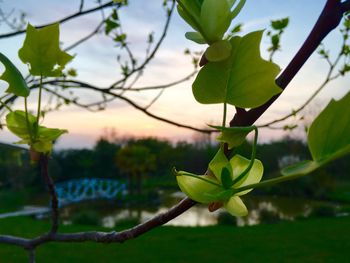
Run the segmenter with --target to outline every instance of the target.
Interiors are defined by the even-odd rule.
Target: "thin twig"
[[[151,112],[146,108],[141,106],[132,100],[124,96],[122,96],[113,92],[109,90],[104,89],[102,90],[90,84],[74,81],[71,82],[76,84],[80,83],[81,85],[78,89],[86,88],[100,92],[103,92],[104,94],[112,96],[126,102],[133,107],[138,110],[142,112],[148,116],[160,121],[179,127],[188,129],[193,130],[199,132],[206,133],[210,134],[210,133],[214,132],[214,130],[197,128],[190,125],[182,124],[166,118],[157,115]],[[75,103],[75,100],[71,102]]]
[[[196,70],[194,71],[188,75],[178,80],[168,83],[160,85],[149,86],[139,87],[131,87],[124,90],[131,91],[135,91],[139,92],[140,91],[153,90],[169,88],[175,86],[184,82],[190,79],[194,76],[195,76],[198,71]]]
[[[168,15],[167,13],[167,18],[161,36],[149,56],[145,59],[141,65],[137,67],[126,76],[123,78],[113,83],[110,87],[110,89],[112,89],[119,85],[120,83],[124,83],[130,76],[139,71],[144,69],[149,62],[153,59],[164,40],[167,34],[167,33],[170,23],[175,6],[175,1],[173,1],[170,9]]]
[[[107,8],[113,6],[113,5],[117,5],[119,4],[114,4],[113,1],[111,1],[99,6],[83,11],[79,11],[68,16],[51,23],[46,24],[42,25],[34,26],[37,28],[42,28],[48,26],[52,24],[57,23],[61,24],[69,21],[75,18],[98,11],[102,9]],[[26,32],[26,30],[18,30],[18,31],[2,34],[0,35],[0,39],[5,38],[7,38],[22,34]]]
[[[164,93],[165,89],[162,89],[150,102],[147,106],[144,107],[144,109],[148,110],[162,95]]]
[[[104,24],[104,21],[101,21],[96,27],[94,30],[84,37],[80,39],[74,43],[64,49],[64,51],[68,51],[75,48],[79,45],[85,42],[89,39],[96,35],[100,30]]]

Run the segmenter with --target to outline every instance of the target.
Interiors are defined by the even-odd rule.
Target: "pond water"
[[[301,198],[279,197],[264,197],[251,195],[243,198],[249,212],[248,216],[231,220],[238,226],[253,225],[263,222],[272,222],[282,220],[293,220],[300,217],[306,217],[317,207],[326,207],[336,209],[337,205],[333,203],[309,200]],[[138,222],[143,222],[162,212],[166,212],[169,208],[178,203],[178,201],[185,197],[181,192],[177,192],[170,194],[165,192],[161,196],[160,205],[155,205],[144,207],[137,206],[123,207],[116,208],[116,205],[109,201],[107,202],[100,201],[91,203],[81,204],[63,209],[62,214],[66,224],[70,224],[72,216],[81,210],[88,209],[96,211],[101,220],[103,226],[113,228],[116,224],[127,221],[131,219]],[[225,210],[223,209],[210,213],[205,205],[197,205],[171,221],[166,225],[179,226],[205,226],[216,225],[222,216],[222,214]]]

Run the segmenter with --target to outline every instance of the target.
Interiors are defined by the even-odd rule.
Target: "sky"
[[[95,113],[73,106],[63,107],[60,111],[49,113],[45,118],[43,126],[68,129],[69,133],[61,138],[56,145],[57,149],[70,148],[92,147],[98,138],[104,135],[107,130],[115,130],[118,136],[153,136],[174,141],[189,140],[196,137],[193,131],[173,126],[151,118],[122,101],[116,101],[108,105],[106,110]],[[268,28],[270,20],[290,17],[290,24],[282,38],[282,51],[276,54],[275,61],[283,70],[306,38],[323,7],[325,0],[300,1],[290,0],[248,0],[246,5],[232,24],[243,23],[243,34]],[[136,87],[165,84],[180,79],[192,71],[191,59],[183,54],[186,48],[201,52],[205,47],[192,43],[184,38],[184,33],[190,29],[175,12],[171,22],[167,37],[156,56],[146,69],[141,79],[136,83]],[[100,86],[107,86],[119,77],[120,72],[116,57],[120,50],[114,46],[113,42],[102,33],[69,52],[76,57],[68,66],[78,70],[78,79]],[[193,97],[191,90],[192,79],[165,91],[160,99],[151,107],[150,111],[162,117],[204,129],[208,123],[220,123],[222,116],[222,105],[199,105]],[[143,58],[146,46],[145,40],[150,32],[154,32],[155,39],[160,38],[160,31],[166,18],[161,7],[163,0],[129,0],[130,4],[119,13],[132,50],[137,58]],[[321,60],[318,54],[314,54],[279,99],[257,123],[262,123],[280,117],[298,107],[323,81],[328,69],[327,64]],[[33,26],[48,23],[74,13],[79,8],[80,0],[0,0],[0,6],[4,13],[12,12],[16,16],[21,10],[27,14],[26,18]],[[61,36],[62,46],[66,47],[85,35],[97,25],[101,18],[101,13],[94,13],[61,25]],[[17,57],[17,51],[22,46],[24,35],[0,40],[0,51],[10,58],[25,76],[28,71]],[[339,98],[349,90],[347,77],[335,81],[320,94],[315,105],[324,105],[331,98]],[[336,29],[327,38],[324,43],[334,57],[340,46],[340,36]],[[147,105],[157,93],[153,91],[145,93],[130,93],[126,95],[141,105]],[[261,129],[260,134],[260,141],[275,140],[287,134],[277,130]],[[84,91],[76,93],[84,101],[95,101],[99,94]],[[12,142],[18,140],[4,129],[0,134],[0,142]],[[269,57],[266,51],[270,40],[265,36],[262,41],[261,52],[264,58]],[[33,111],[36,107],[35,92],[33,92],[30,107]],[[85,8],[96,6],[96,1],[85,0]],[[0,27],[0,34],[12,31],[2,23]],[[6,89],[3,82],[0,86],[0,95]],[[234,109],[229,107],[228,116],[233,116]],[[17,102],[16,108],[23,108],[22,102]],[[109,15],[109,9],[104,14]]]

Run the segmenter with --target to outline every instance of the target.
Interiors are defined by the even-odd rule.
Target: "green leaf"
[[[229,189],[233,184],[232,176],[231,176],[232,168],[230,166],[226,167],[228,166],[224,167],[223,168],[221,172],[221,180],[222,184],[225,189]],[[231,169],[229,169],[230,167]]]
[[[116,21],[111,20],[113,19],[106,19],[105,22],[105,34],[108,35],[109,35],[110,32],[115,29],[119,27],[121,25]]]
[[[265,103],[273,96],[283,91],[275,83],[275,79],[280,70],[276,64],[263,60],[260,55],[259,45],[262,37],[263,31],[255,31],[243,37],[236,36],[231,39],[232,53],[229,59],[219,62],[210,62],[202,68],[193,84],[193,93],[197,101],[204,104],[227,103],[238,107],[247,108],[255,108]]]
[[[5,66],[5,70],[3,74],[0,77],[3,81],[7,82],[9,86],[5,92],[15,94],[13,95],[24,97],[28,97],[30,92],[30,91],[21,73],[20,72],[10,60],[4,55],[0,52],[0,62]]]
[[[301,175],[306,175],[312,172],[320,167],[320,164],[314,161],[310,161],[308,160],[292,165],[291,165],[281,170],[282,175],[286,176]]]
[[[244,127],[230,127],[216,126],[208,125],[211,127],[221,131],[220,135],[216,138],[219,142],[226,143],[228,144],[228,149],[232,149],[232,148],[240,146],[245,140],[246,136],[252,131],[254,130],[254,126]]]
[[[240,12],[241,10],[244,6],[246,2],[246,0],[240,0],[240,1],[233,11],[231,13],[231,20],[235,18]]]
[[[76,69],[72,68],[67,71],[67,75],[73,77],[77,77],[78,73],[77,73]]]
[[[11,112],[6,115],[6,121],[7,127],[11,132],[17,136],[22,139],[28,140],[30,137],[30,131],[28,130],[28,126],[25,113],[26,112],[17,110],[12,112]],[[36,117],[29,113],[28,114],[29,128],[34,131],[34,125],[36,122]]]
[[[311,125],[308,131],[308,144],[313,160],[311,161],[305,161],[285,168],[281,171],[283,175],[293,176],[296,175],[303,175],[308,174],[331,161],[350,153],[350,92],[339,100],[331,100],[327,106],[314,121]]]
[[[113,40],[116,42],[122,43],[122,45],[125,41],[127,37],[127,35],[125,34],[119,34],[121,35],[116,35]]]
[[[23,47],[18,52],[20,58],[24,63],[28,63],[30,67],[29,71],[32,75],[36,76],[55,77],[62,75],[62,71],[66,65],[73,57],[67,53],[61,50],[59,46],[59,24],[58,23],[39,29],[37,29],[29,24],[28,24],[26,33],[26,37],[24,41]]]
[[[185,37],[190,40],[197,43],[198,44],[206,44],[206,42],[200,33],[196,32],[186,32]]]
[[[277,20],[275,20],[271,21],[271,27],[275,30],[282,30],[286,28],[288,26],[289,22],[289,18],[288,17],[283,19]]]
[[[200,23],[203,31],[204,31],[208,41],[212,43],[221,40],[223,36],[229,27],[231,22],[230,12],[230,8],[227,0],[204,0],[201,8],[200,19]]]
[[[177,9],[179,14],[191,27],[197,31],[200,31],[200,28],[198,28],[200,16],[200,11],[201,7],[199,2],[198,4],[198,1],[188,0],[182,0],[178,1]]]
[[[52,141],[39,140],[34,143],[33,142],[32,149],[33,149],[37,152],[46,153],[50,153],[52,151],[53,145]]]
[[[10,131],[21,139],[17,144],[27,144],[32,147],[35,151],[40,152],[46,153],[51,152],[53,144],[52,142],[60,137],[63,134],[68,132],[66,130],[47,128],[43,126],[38,126],[36,117],[28,112],[28,124],[25,112],[17,110],[7,114],[6,119],[7,127]]]
[[[68,132],[69,131],[60,129],[52,128],[47,128],[43,126],[39,126],[38,129],[38,139],[41,140],[46,140],[53,141],[57,139],[63,134]]]
[[[218,41],[209,46],[205,52],[205,57],[209,60],[207,61],[216,62],[221,61],[227,59],[231,54],[232,47],[229,41],[225,40],[222,40]]]
[[[350,91],[348,94],[338,101],[332,100],[330,102],[315,120],[310,127],[308,133],[308,144],[312,156],[315,161],[321,161],[347,149],[350,150]]]
[[[237,0],[226,0],[228,4],[230,11],[231,9]]]

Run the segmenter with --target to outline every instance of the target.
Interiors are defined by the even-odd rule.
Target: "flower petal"
[[[248,213],[248,211],[245,205],[242,201],[238,196],[233,196],[226,202],[224,204],[225,209],[232,215],[235,216],[246,216]]]
[[[248,173],[238,182],[234,185],[234,188],[237,188],[252,184],[258,183],[261,179],[263,174],[263,166],[260,160],[255,159],[252,167]],[[242,174],[247,167],[248,167],[250,160],[247,159],[239,155],[235,155],[230,161],[233,171],[233,179],[237,178],[240,174]],[[243,191],[236,194],[237,196],[243,195],[249,192],[254,189],[248,189],[250,190]]]
[[[221,176],[222,170],[225,166],[226,167],[231,171],[230,167],[229,162],[223,151],[220,146],[219,152],[218,150],[217,154],[214,157],[209,164],[209,168],[213,173],[218,181],[221,183]]]
[[[176,178],[181,191],[185,193],[191,199],[201,203],[207,204],[213,202],[218,201],[218,196],[223,192],[223,188],[197,178],[180,174],[183,172],[178,172],[179,175]],[[214,178],[206,175],[201,177],[212,182],[218,184],[218,181]]]

